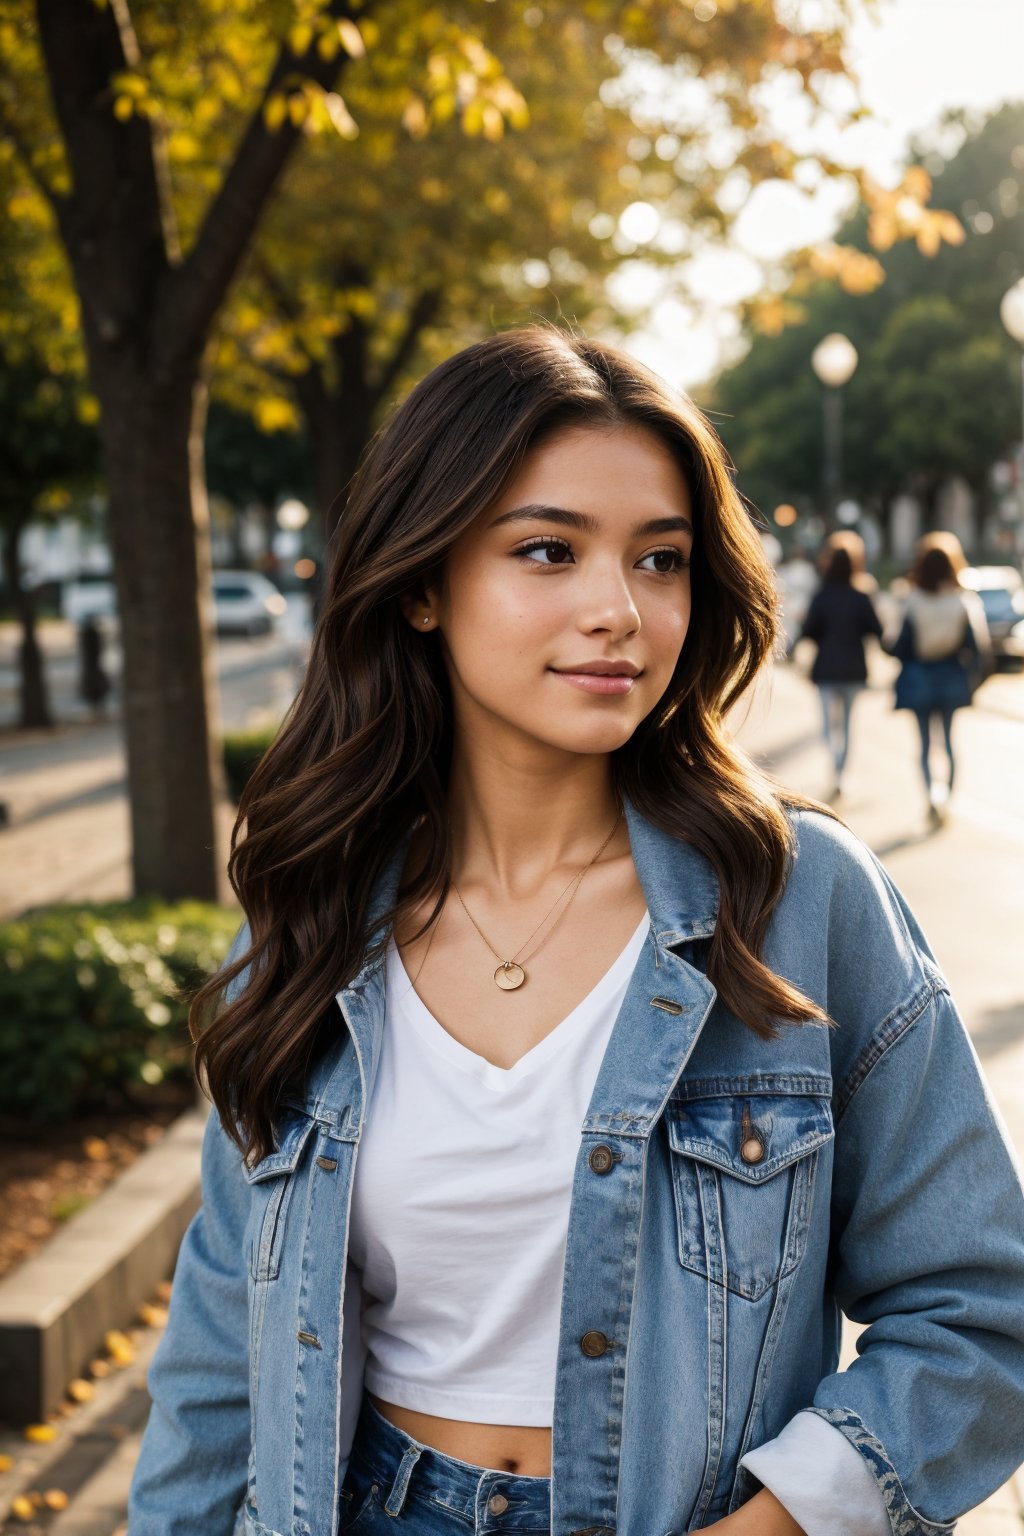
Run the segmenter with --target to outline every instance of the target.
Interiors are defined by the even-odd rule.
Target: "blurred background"
[[[774,665],[732,721],[744,747],[786,782],[834,805],[883,860],[915,908],[958,1000],[1012,1138],[1024,1147],[1024,807],[1024,10],[1018,0],[596,0],[417,5],[405,0],[197,0],[187,8],[128,0],[7,0],[0,12],[0,1530],[123,1536],[127,1481],[148,1407],[144,1371],[164,1320],[176,1245],[197,1202],[200,1124],[183,995],[222,959],[239,918],[224,870],[238,793],[301,682],[330,537],[360,452],[396,402],[433,363],[492,330],[543,318],[622,345],[695,397],[722,436],[778,577],[785,636]],[[951,794],[938,732],[925,785],[917,723],[893,694],[919,541],[953,534],[964,556],[958,582],[982,639],[953,722],[957,780]],[[837,588],[821,583],[837,547],[855,553],[845,595],[859,593],[867,683],[845,693],[820,671]],[[1024,1484],[1014,1484],[962,1522],[968,1536],[1024,1534]]]

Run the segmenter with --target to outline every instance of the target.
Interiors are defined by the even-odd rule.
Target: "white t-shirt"
[[[650,926],[646,912],[627,945],[594,989],[547,1035],[509,1069],[498,1068],[454,1039],[431,1014],[413,989],[393,940],[387,952],[385,1023],[380,1061],[355,1165],[349,1251],[362,1275],[366,1387],[386,1401],[430,1414],[481,1423],[550,1427],[570,1198],[582,1126],[612,1028]]]

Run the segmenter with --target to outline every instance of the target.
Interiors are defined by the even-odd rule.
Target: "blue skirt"
[[[950,711],[969,706],[972,700],[971,680],[967,669],[955,655],[933,661],[912,660],[904,662],[895,687],[895,709],[910,709],[916,713],[928,713],[934,711]]]

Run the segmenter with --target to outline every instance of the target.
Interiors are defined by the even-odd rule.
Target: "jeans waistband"
[[[383,1507],[391,1516],[399,1515],[410,1488],[468,1521],[476,1532],[492,1530],[548,1531],[550,1524],[550,1477],[521,1476],[479,1466],[449,1456],[419,1442],[384,1418],[364,1391],[351,1454],[364,1465],[381,1485]]]

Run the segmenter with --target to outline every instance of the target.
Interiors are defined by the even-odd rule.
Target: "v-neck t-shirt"
[[[599,982],[569,1014],[510,1068],[499,1068],[449,1035],[414,991],[393,939],[386,956],[385,1023],[377,1072],[357,1156],[353,1182],[349,1253],[361,1276],[366,1388],[387,1402],[459,1421],[547,1427],[552,1423],[556,1356],[571,1191],[584,1120],[607,1044],[651,923],[646,912],[628,943]]]

